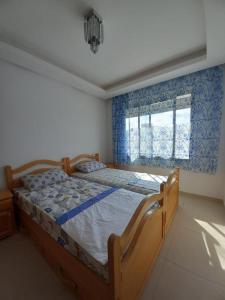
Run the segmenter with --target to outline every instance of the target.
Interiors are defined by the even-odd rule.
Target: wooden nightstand
[[[14,217],[13,203],[12,199],[13,195],[12,194],[9,190],[5,189],[6,190],[0,190],[0,239],[10,235],[14,233],[15,228]]]

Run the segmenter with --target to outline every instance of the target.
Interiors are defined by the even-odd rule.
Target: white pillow
[[[39,174],[32,174],[24,175],[21,179],[23,183],[25,188],[29,189],[30,191],[34,190],[38,190],[43,188],[49,185],[60,182],[65,181],[68,177],[68,176],[63,170],[55,168],[53,168]]]
[[[106,168],[106,165],[104,163],[96,161],[97,160],[91,160],[89,161],[84,161],[79,163],[75,165],[76,169],[77,169],[82,172],[87,173],[88,173],[101,169]]]

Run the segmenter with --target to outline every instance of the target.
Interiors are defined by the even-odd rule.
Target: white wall
[[[221,127],[222,127],[221,137],[220,144],[220,149],[218,169],[217,173],[215,175],[211,175],[181,170],[181,176],[180,189],[181,191],[196,194],[220,199],[224,199],[225,204],[225,199],[224,195],[225,191],[225,133],[225,99],[224,101],[222,123]],[[108,126],[108,148],[108,161],[112,161],[112,125],[111,127],[112,120],[112,111],[111,107],[113,101],[109,100],[107,106],[107,112],[109,125]],[[127,169],[165,175],[171,171],[168,169],[151,167],[143,166],[129,166],[129,168]]]
[[[106,156],[106,102],[93,97],[61,84],[53,80],[48,79],[26,70],[0,61],[0,186],[4,185],[3,166],[10,163],[15,167],[31,160],[44,158],[55,159],[60,159],[65,156],[74,156],[81,153],[88,152],[100,152],[104,161]]]
[[[56,159],[60,159],[65,156],[73,156],[85,152],[100,152],[104,161],[112,161],[112,123],[111,100],[106,101],[87,95],[49,79],[43,77],[28,71],[0,61],[0,186],[4,185],[3,166],[7,164],[11,164],[17,166],[31,160],[43,158]],[[219,161],[219,167],[216,175],[210,175],[185,171],[181,171],[181,191],[222,199],[224,198],[225,176],[225,113],[223,113],[223,119]],[[157,168],[141,167],[133,167],[134,169],[161,174],[167,174],[170,170]]]

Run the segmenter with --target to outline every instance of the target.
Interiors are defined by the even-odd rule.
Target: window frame
[[[172,153],[170,158],[165,158],[158,156],[154,157],[153,154],[153,138],[150,139],[151,147],[151,156],[149,157],[140,154],[141,152],[141,145],[140,124],[140,117],[142,116],[146,116],[146,114],[149,118],[149,125],[151,137],[153,135],[151,119],[154,112],[149,111],[149,112],[145,114],[141,114],[140,111],[141,106],[140,105],[135,109],[137,109],[137,113],[125,118],[125,123],[128,117],[128,119],[129,119],[133,117],[138,117],[138,146],[139,144],[138,150],[139,148],[138,154],[139,152],[137,159],[161,160],[163,160],[167,161],[169,160],[176,161],[189,161],[190,159],[190,150],[191,136],[192,128],[191,124],[192,112],[192,93],[190,92],[176,96],[173,100],[172,98],[173,104],[170,110],[165,110],[161,112],[172,111],[173,113],[173,118],[172,122],[173,126],[172,150]],[[190,108],[190,120],[189,118],[190,126],[189,148],[189,153],[188,158],[177,158],[175,157],[176,151],[176,138],[177,126],[176,122],[177,116],[177,110],[186,109],[186,108]],[[190,104],[183,108],[179,108],[179,105],[177,105],[177,100],[181,99],[185,99],[183,98],[190,98]],[[129,142],[128,149],[129,149],[128,153],[131,160],[130,132],[130,120],[129,122]],[[161,101],[157,102],[153,103],[155,104],[160,103]],[[164,100],[166,101],[170,100],[169,98],[168,100]],[[151,105],[150,103],[149,106]]]

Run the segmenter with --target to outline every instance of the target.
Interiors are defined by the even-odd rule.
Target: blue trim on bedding
[[[119,189],[120,188],[111,188],[107,190],[88,200],[80,205],[65,213],[56,219],[56,223],[60,225],[62,225],[69,220],[83,211],[93,205],[106,197],[112,193]]]

